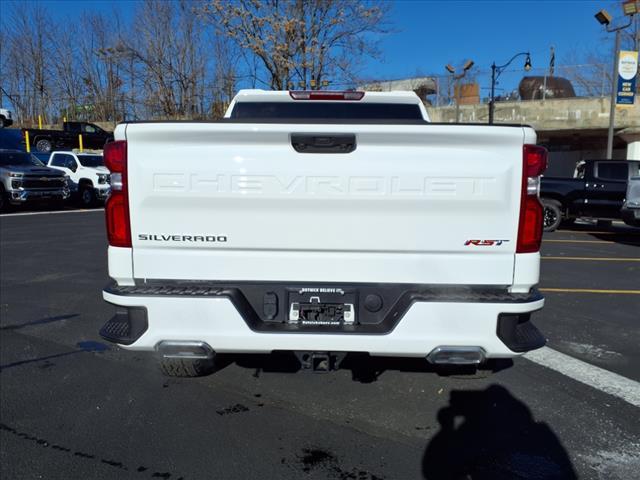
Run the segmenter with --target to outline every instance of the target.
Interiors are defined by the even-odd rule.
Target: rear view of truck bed
[[[109,267],[114,283],[105,289],[104,298],[120,308],[102,330],[103,337],[136,350],[157,350],[169,362],[202,362],[221,352],[268,352],[279,350],[296,351],[303,365],[314,369],[314,358],[327,359],[330,366],[346,352],[425,357],[435,363],[480,363],[489,358],[509,357],[542,345],[545,340],[529,321],[530,313],[541,308],[543,301],[537,290],[542,212],[537,196],[538,177],[546,163],[545,151],[535,146],[535,133],[528,127],[438,125],[412,119],[385,121],[318,119],[297,122],[238,119],[215,123],[137,123],[120,125],[115,132],[116,141],[105,148],[105,160],[112,173],[112,195],[106,207],[110,238]],[[234,108],[246,102],[243,112],[257,110],[248,104],[267,100],[297,105],[336,104],[342,113],[358,102],[372,112],[376,105],[416,105],[417,96],[366,93],[360,100],[296,98],[286,92],[252,93],[238,96]]]

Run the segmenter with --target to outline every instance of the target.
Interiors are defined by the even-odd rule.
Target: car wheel
[[[8,204],[3,186],[1,184],[0,186],[0,212],[4,212]]]
[[[215,368],[214,359],[192,359],[170,358],[160,358],[160,368],[163,374],[167,376],[178,377],[195,377],[204,376],[212,373]]]
[[[640,216],[636,217],[632,211],[627,211],[622,214],[622,219],[626,225],[633,227],[640,227]]]
[[[42,139],[38,139],[35,145],[36,146],[36,150],[40,152],[50,152],[52,149],[52,144],[50,140],[46,138],[40,138]]]
[[[612,220],[604,219],[598,219],[596,223],[596,226],[599,228],[605,228],[603,229],[611,228],[613,223]]]
[[[544,208],[543,223],[543,227],[545,232],[550,232],[554,231],[558,228],[562,221],[561,204],[554,200],[542,199],[542,203]]]
[[[83,207],[90,207],[94,205],[95,201],[95,194],[91,186],[83,186],[80,191],[80,202]]]

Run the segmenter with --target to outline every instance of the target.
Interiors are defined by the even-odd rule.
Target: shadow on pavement
[[[640,246],[640,228],[633,227],[625,225],[613,225],[608,227],[604,227],[596,225],[584,224],[575,224],[568,226],[564,226],[556,232],[562,233],[583,232],[589,234],[590,237],[600,240],[627,245]]]
[[[0,365],[0,372],[6,369],[24,365],[42,362],[57,358],[64,357],[81,353],[101,353],[111,349],[111,347],[101,342],[93,341],[83,341],[76,344],[78,349],[60,353],[37,357],[13,362],[6,364]]]
[[[71,200],[67,200],[67,201],[60,203],[41,202],[27,203],[23,205],[15,206],[17,205],[6,205],[4,210],[0,211],[0,217],[4,214],[29,213],[40,212],[58,212],[80,210],[96,210],[104,208],[104,204],[99,203],[91,207],[84,207]]]
[[[19,324],[12,324],[0,327],[0,330],[17,330],[26,327],[51,323],[62,321],[74,318],[79,317],[79,314],[70,314],[55,316],[50,316],[40,319],[32,321]]]
[[[351,371],[352,381],[362,383],[374,383],[385,371],[414,372],[435,373],[442,376],[470,378],[469,377],[483,378],[493,373],[509,368],[513,365],[513,361],[509,359],[491,360],[479,370],[475,367],[456,367],[434,366],[430,364],[424,358],[372,357],[366,354],[347,354],[337,369]],[[292,353],[286,352],[275,352],[271,354],[254,354],[220,355],[216,356],[216,370],[221,370],[233,363],[243,368],[256,370],[254,376],[258,376],[262,372],[291,373],[302,372],[301,365]]]
[[[567,452],[556,435],[547,424],[535,421],[527,406],[513,396],[502,386],[492,385],[484,390],[451,391],[449,404],[438,412],[439,430],[429,443],[424,454],[422,468],[424,477],[428,480],[471,480],[554,479],[570,480],[578,479]]]

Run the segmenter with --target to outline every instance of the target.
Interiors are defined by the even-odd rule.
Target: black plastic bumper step
[[[143,307],[118,307],[115,315],[108,321],[103,326],[99,332],[100,336],[106,340],[115,343],[126,345],[130,345],[140,338],[144,332],[148,329],[147,310]]]

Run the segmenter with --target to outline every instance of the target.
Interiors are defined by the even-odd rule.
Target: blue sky
[[[531,51],[534,67],[546,67],[549,61],[549,48],[552,44],[556,50],[556,66],[584,59],[589,52],[601,52],[603,60],[609,63],[609,53],[613,36],[605,34],[594,18],[594,13],[604,7],[617,18],[621,14],[620,2],[579,0],[535,1],[440,1],[392,0],[391,23],[397,32],[387,36],[381,41],[382,60],[368,60],[361,71],[364,78],[401,78],[418,74],[444,74],[444,64],[461,65],[465,59],[473,59],[480,74],[481,87],[485,88],[488,81],[485,74],[494,60],[499,64],[506,62],[514,53],[525,50]],[[73,21],[84,11],[99,11],[107,13],[116,8],[126,18],[131,18],[137,0],[42,0],[55,16]],[[505,88],[515,88],[520,77],[523,62],[520,58],[513,63],[513,73],[508,72],[503,75],[502,83]]]

